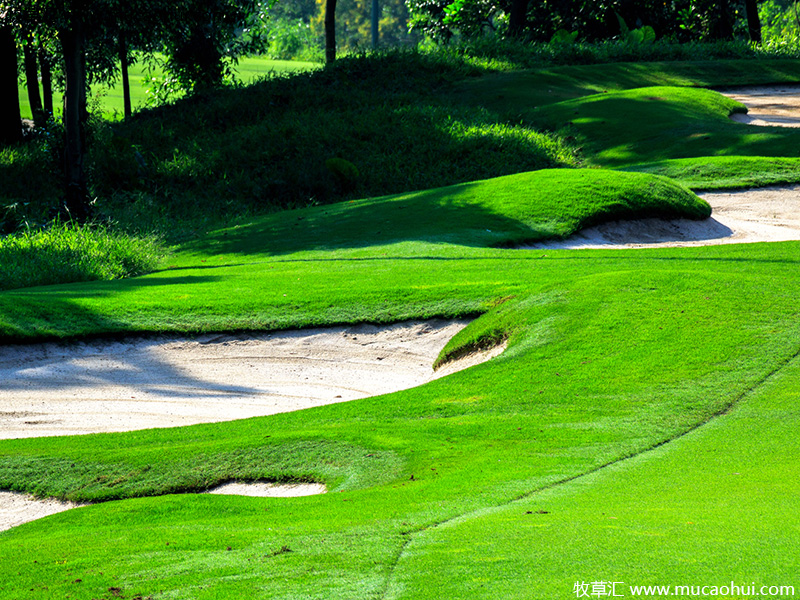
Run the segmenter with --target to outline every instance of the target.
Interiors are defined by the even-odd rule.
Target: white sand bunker
[[[800,127],[800,85],[792,84],[776,86],[739,88],[719,91],[725,95],[744,104],[749,108],[747,114],[737,113],[731,115],[731,119],[746,124],[762,126]]]
[[[0,491],[0,532],[22,524],[28,522],[80,506],[79,504],[58,501],[53,499],[37,500],[30,496],[12,492]]]
[[[328,492],[324,484],[314,483],[278,484],[274,483],[264,482],[243,483],[242,482],[231,482],[215,487],[206,493],[225,495],[238,495],[256,497],[298,497],[322,494]]]
[[[61,344],[55,343],[0,347],[0,439],[121,431],[222,421],[291,411],[407,389],[489,359],[503,351],[504,346],[464,357],[434,372],[431,365],[447,342],[469,322],[464,320],[437,320],[380,326],[368,325],[249,335],[206,335],[191,340],[163,337]],[[22,493],[0,492],[0,531],[78,506],[74,503],[35,499]],[[296,497],[327,492],[323,484],[231,483],[214,488],[207,493],[268,497]]]
[[[774,187],[737,191],[707,192],[698,194],[712,206],[712,218],[702,220],[676,219],[672,220],[648,219],[610,222],[583,230],[563,240],[552,240],[528,246],[537,249],[595,249],[677,247],[743,243],[789,241],[800,240],[800,185]]]
[[[286,412],[392,392],[420,385],[434,378],[487,359],[502,349],[469,358],[434,373],[431,365],[443,347],[468,322],[439,320],[379,326],[369,325],[260,334],[232,335],[205,335],[192,340],[169,338],[0,346],[0,439],[121,431],[223,421]]]

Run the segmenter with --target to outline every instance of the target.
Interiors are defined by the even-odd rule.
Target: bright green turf
[[[489,363],[406,392],[271,417],[176,429],[0,442],[0,486],[78,499],[107,499],[196,490],[230,479],[315,480],[329,483],[332,494],[290,500],[171,495],[113,501],[62,514],[0,534],[0,592],[4,597],[141,598],[572,598],[574,581],[611,580],[634,584],[796,583],[796,463],[799,243],[630,251],[534,251],[484,247],[529,238],[540,228],[558,236],[599,214],[651,209],[662,198],[695,212],[704,208],[681,189],[642,175],[568,169],[283,214],[202,237],[177,252],[172,269],[130,280],[0,292],[0,326],[6,338],[155,330],[189,331],[287,327],[483,313],[446,348],[445,355],[508,338],[507,352]],[[614,165],[662,161],[677,156],[681,136],[719,127],[691,151],[739,156],[723,143],[761,142],[724,121],[734,105],[711,91],[652,88],[551,105],[547,118],[579,118],[589,159]],[[765,157],[793,144],[794,132],[766,130],[772,142],[758,147]],[[548,203],[508,202],[503,189],[517,197],[546,198]],[[653,120],[666,109],[666,125],[688,122],[675,132]],[[614,113],[621,106],[628,108],[626,128]],[[412,216],[386,218],[404,204]]]
[[[246,83],[271,75],[306,71],[319,67],[316,63],[272,60],[259,57],[243,57],[233,69],[237,80]],[[97,97],[103,109],[104,114],[109,117],[119,117],[124,111],[121,81],[110,86],[98,85],[92,86],[92,94]],[[129,75],[132,106],[135,110],[144,106],[146,102],[146,89],[150,86],[147,82],[148,77],[163,77],[163,73],[158,70],[149,75],[142,64],[136,63],[129,68]],[[25,84],[23,80],[19,85],[19,96],[23,118],[31,118],[31,111]],[[61,93],[54,89],[54,103],[55,111],[60,114],[60,106],[63,101]]]
[[[624,170],[652,173],[668,177],[694,190],[732,188],[762,187],[772,185],[800,182],[800,158],[761,156],[715,156],[667,160],[631,166]]]
[[[800,359],[791,353],[740,396],[737,406],[707,425],[653,451],[490,511],[481,511],[413,537],[395,574],[392,598],[410,597],[403,589],[434,590],[446,586],[450,598],[494,598],[496,589],[484,583],[490,581],[502,586],[505,598],[567,598],[577,582],[619,581],[618,592],[631,597],[629,586],[729,586],[732,582],[741,588],[783,585],[799,589],[796,516],[800,506],[800,480],[795,476],[798,459]],[[753,596],[752,592],[719,594],[733,599]],[[458,551],[468,546],[469,554]]]
[[[467,249],[446,252],[429,246],[429,256],[297,261],[273,258],[241,288],[263,311],[301,324],[305,314],[323,314],[327,304],[350,310],[353,320],[396,309],[407,316],[424,316],[426,303],[442,313],[447,301],[465,307],[467,298],[491,300],[512,297],[473,325],[478,333],[503,332],[512,342],[503,359],[413,391],[287,415],[172,430],[3,443],[4,487],[14,482],[30,490],[79,498],[96,498],[197,489],[233,478],[310,479],[327,481],[339,493],[293,501],[175,497],[108,504],[57,516],[0,536],[0,550],[21,564],[5,589],[25,599],[32,579],[43,579],[56,595],[75,590],[73,579],[83,579],[79,597],[94,597],[108,587],[119,586],[131,594],[172,590],[170,597],[221,597],[310,593],[311,597],[378,597],[397,555],[412,531],[426,531],[437,523],[481,511],[663,442],[723,410],[797,351],[797,244],[630,253],[547,252]],[[186,272],[187,281],[160,288],[163,303],[192,294],[191,278],[229,278],[246,272],[245,267]],[[423,580],[406,588],[407,597],[422,597],[434,591]],[[226,307],[207,298],[191,308],[198,315]],[[468,535],[451,550],[468,550],[476,542]],[[97,285],[71,288],[83,297]],[[266,558],[286,545],[292,552]],[[93,544],[80,544],[92,530]],[[114,286],[123,301],[125,287]],[[205,593],[191,585],[210,585]],[[480,578],[481,560],[472,578]],[[540,574],[540,586],[552,580]],[[507,589],[505,579],[491,580]],[[421,572],[434,576],[426,563]]]

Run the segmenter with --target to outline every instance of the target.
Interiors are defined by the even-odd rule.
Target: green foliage
[[[550,40],[550,45],[556,45],[563,44],[570,45],[575,43],[577,39],[578,35],[578,31],[570,32],[564,29],[560,29],[555,32]]]
[[[328,170],[334,177],[339,188],[346,192],[354,190],[357,186],[359,176],[359,172],[356,166],[348,160],[337,157],[326,159],[325,165]]]
[[[654,29],[648,25],[630,30],[622,17],[619,13],[615,13],[620,25],[620,38],[623,42],[636,45],[646,45],[654,43],[656,39],[656,35]]]
[[[480,38],[485,34],[493,32],[504,25],[506,17],[499,4],[493,0],[431,0],[408,0],[407,5],[412,16],[409,25],[412,31],[417,31],[437,42],[449,42],[453,36],[468,40]]]
[[[62,179],[60,163],[64,145],[63,130],[59,122],[51,119],[46,126],[37,130],[35,135],[18,145],[0,148],[0,232],[9,233],[25,223],[35,224],[45,222],[54,210],[59,206]]]
[[[108,280],[129,277],[152,271],[163,258],[165,251],[158,239],[154,237],[132,236],[112,231],[104,226],[62,224],[57,222],[44,229],[28,229],[0,238],[0,290],[83,281]]]
[[[762,26],[762,35],[765,42],[772,43],[784,43],[791,40],[796,43],[800,34],[800,8],[794,0],[763,0],[759,5],[759,16]]]
[[[325,58],[320,41],[309,24],[300,19],[291,19],[283,17],[273,17],[265,24],[267,43],[266,54],[269,58],[283,60],[315,61],[320,62]]]
[[[620,62],[691,61],[759,59],[763,60],[800,58],[800,44],[788,42],[772,43],[756,46],[744,41],[726,41],[678,43],[670,39],[660,38],[651,43],[629,43],[618,40],[610,40],[594,43],[579,41],[569,44],[556,44],[503,39],[491,35],[468,40],[462,40],[437,49],[437,54],[488,70],[505,70],[539,68],[554,65],[589,65]]]

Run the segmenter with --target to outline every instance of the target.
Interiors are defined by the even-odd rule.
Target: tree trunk
[[[718,0],[715,4],[716,14],[712,14],[712,18],[709,32],[711,39],[718,40],[730,40],[734,38],[733,21],[733,11],[731,5],[730,0]]]
[[[126,120],[132,116],[132,108],[130,86],[128,69],[129,65],[128,60],[128,51],[124,33],[120,31],[119,40],[119,56],[121,67],[121,75],[123,91],[124,109],[124,116]]]
[[[762,41],[761,25],[758,11],[757,0],[745,0],[745,6],[750,40],[760,45]]]
[[[21,118],[18,85],[17,58],[17,48],[12,29],[8,26],[0,26],[0,89],[4,95],[0,100],[0,144],[11,144],[21,141],[22,136]]]
[[[39,86],[39,73],[36,48],[33,34],[29,32],[25,34],[25,41],[23,50],[24,58],[24,66],[28,98],[33,119],[37,127],[43,125],[45,120]]]
[[[45,47],[41,46],[39,52],[39,63],[41,72],[43,99],[43,108],[46,116],[52,116],[54,113],[53,92],[52,73],[52,60]]]
[[[523,36],[527,26],[527,12],[529,0],[512,0],[511,10],[509,17],[508,33],[510,37],[519,38]]]
[[[64,97],[64,122],[66,134],[65,155],[65,180],[66,186],[64,206],[70,217],[80,221],[86,220],[90,213],[90,205],[86,175],[84,169],[85,147],[85,137],[84,126],[87,118],[86,105],[86,88],[87,84],[85,54],[85,31],[79,18],[75,18],[70,29],[62,30],[59,35],[64,53],[65,76],[66,82]]]
[[[335,18],[336,0],[326,0],[325,7],[324,30],[325,28],[325,49],[326,63],[330,64],[334,62],[336,57],[336,35]]]
[[[372,48],[377,50],[379,43],[379,27],[380,11],[379,0],[372,0],[371,7],[371,34]]]

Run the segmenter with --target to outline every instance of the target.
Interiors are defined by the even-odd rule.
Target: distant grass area
[[[713,60],[633,63],[629,62],[591,65],[566,65],[488,74],[478,78],[468,78],[454,86],[454,97],[466,104],[481,106],[494,110],[510,120],[538,107],[596,94],[653,86],[699,87],[713,88],[800,81],[800,63],[796,60],[729,60]]]
[[[730,188],[751,188],[790,183],[800,182],[800,158],[795,158],[760,156],[715,156],[678,159],[671,159],[626,167],[626,170],[651,173],[665,176],[694,190]]]
[[[250,83],[258,79],[275,74],[279,75],[306,71],[320,68],[318,64],[305,62],[273,60],[260,57],[242,57],[235,68],[235,80],[245,83]],[[120,119],[124,113],[123,95],[121,81],[110,86],[98,85],[92,86],[91,94],[97,98],[105,116],[112,119]],[[148,79],[153,77],[160,78],[164,75],[158,68],[149,73],[141,63],[136,63],[129,68],[129,74],[132,108],[136,110],[146,106],[146,90],[150,86]],[[19,94],[22,116],[27,119],[32,117],[25,81],[19,83]],[[60,114],[63,97],[59,90],[54,90],[54,106],[57,114]]]

